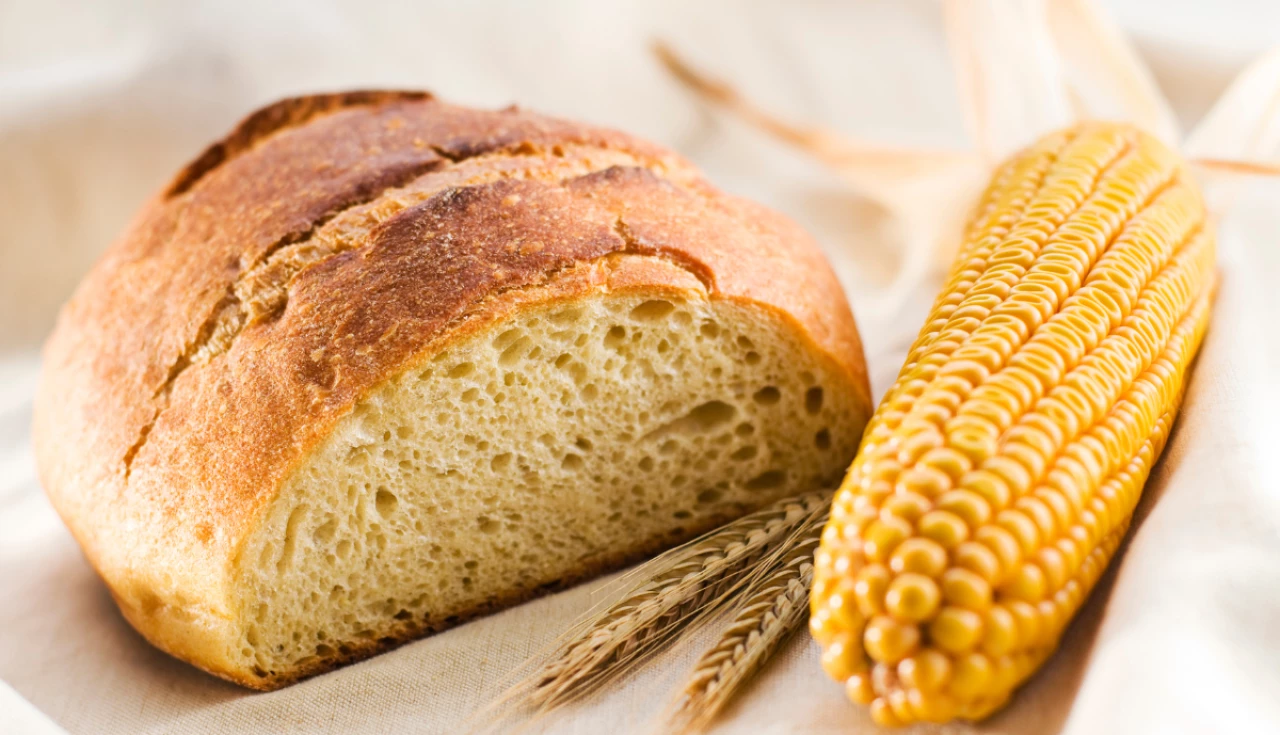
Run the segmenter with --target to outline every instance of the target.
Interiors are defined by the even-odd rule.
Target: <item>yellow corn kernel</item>
[[[987,613],[984,629],[984,637],[981,645],[984,652],[990,655],[996,656],[1005,654],[1012,650],[1018,642],[1018,631],[1017,622],[1011,612],[1006,608],[999,606],[994,606]]]
[[[991,505],[980,495],[970,490],[954,490],[939,497],[935,505],[938,509],[952,513],[967,523],[970,529],[981,527],[991,518]]]
[[[890,707],[888,700],[883,697],[877,697],[870,704],[870,715],[875,723],[887,727],[894,727],[904,725],[904,721],[900,720]]]
[[[931,509],[932,505],[927,497],[911,492],[899,492],[885,499],[881,513],[891,519],[901,519],[910,522],[915,522],[918,518]]]
[[[868,705],[876,698],[869,674],[863,672],[854,674],[845,679],[846,693],[850,700],[857,704]]]
[[[979,528],[975,533],[975,540],[989,549],[998,560],[1000,570],[999,574],[1002,579],[1015,572],[1021,559],[1023,551],[1017,537],[1006,528],[996,525],[989,525]]]
[[[971,570],[989,582],[994,580],[999,576],[1000,564],[998,557],[987,547],[975,542],[967,542],[959,545],[956,550],[954,559],[957,567]]]
[[[900,662],[898,666],[898,676],[908,687],[926,692],[933,692],[943,689],[951,679],[952,662],[949,656],[937,650],[926,649]]]
[[[857,608],[856,595],[856,584],[850,585],[847,579],[842,579],[837,584],[835,589],[828,592],[823,599],[823,603],[820,609],[822,613],[824,629],[829,629],[832,634],[849,631],[860,626],[865,617]],[[817,610],[811,613],[811,619],[818,617]]]
[[[918,522],[918,528],[921,535],[933,541],[946,549],[952,549],[967,539],[969,532],[969,527],[963,519],[953,513],[943,510],[934,510],[923,515]]]
[[[896,689],[891,691],[888,700],[890,707],[898,722],[909,722],[917,719],[911,704],[908,690],[904,689]]]
[[[983,628],[983,620],[981,615],[972,611],[957,607],[944,607],[931,622],[929,628],[930,640],[939,647],[952,653],[963,653],[973,648],[981,639]]]
[[[938,692],[926,693],[917,689],[907,689],[907,697],[913,717],[926,722],[942,723],[951,720],[955,715],[956,705],[947,694]]]
[[[840,490],[815,565],[811,629],[824,648],[824,666],[881,725],[984,718],[1001,707],[1048,656],[1120,544],[1151,466],[1159,457],[1183,392],[1187,369],[1203,336],[1214,286],[1214,242],[1197,189],[1183,162],[1157,141],[1125,125],[1086,123],[1049,136],[1002,164],[969,223],[957,261],[895,383],[867,428],[867,440]]]
[[[914,624],[903,623],[886,616],[878,616],[870,621],[865,630],[863,638],[866,652],[876,661],[888,663],[895,663],[914,651],[919,644],[920,636],[919,630]]]
[[[880,565],[869,565],[859,572],[854,589],[854,594],[859,611],[867,618],[884,612],[884,599],[889,584],[892,578],[888,569]]]
[[[953,666],[954,674],[950,684],[950,690],[953,695],[962,700],[967,700],[982,694],[990,689],[990,685],[994,677],[994,669],[989,658],[981,653],[971,653],[957,658]]]
[[[869,561],[876,562],[885,562],[898,544],[910,537],[913,529],[909,521],[895,516],[882,517],[871,523],[865,531],[864,554]]]
[[[980,575],[970,570],[958,567],[945,570],[941,577],[942,598],[949,604],[981,612],[991,606],[993,592],[990,584]]]
[[[839,632],[836,625],[831,623],[830,609],[824,608],[811,612],[809,623],[810,636],[823,645],[829,644]]]
[[[885,597],[885,608],[890,615],[902,621],[919,622],[930,618],[935,613],[941,600],[941,592],[933,579],[922,574],[906,573],[897,576],[890,585]]]
[[[1033,564],[1027,563],[1018,568],[1000,588],[1002,595],[1007,598],[1025,600],[1033,602],[1041,600],[1046,593],[1047,583],[1043,571]]]
[[[867,668],[862,651],[852,637],[846,634],[840,636],[828,643],[824,649],[821,661],[823,667],[829,676],[838,680],[846,680],[853,675],[866,672]]]
[[[937,576],[945,570],[947,562],[947,553],[940,545],[926,538],[909,538],[897,547],[890,559],[890,570],[899,575],[910,573],[922,574],[928,576]]]

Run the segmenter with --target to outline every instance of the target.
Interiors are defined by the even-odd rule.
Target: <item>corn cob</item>
[[[867,428],[861,450],[838,493],[816,557],[809,628],[823,648],[823,667],[882,725],[984,718],[1000,707],[1048,656],[1120,544],[1151,466],[1158,459],[1180,400],[1185,374],[1206,326],[1214,284],[1214,242],[1198,192],[1184,163],[1158,141],[1126,125],[1088,123],[1048,136],[1001,166],[971,220],[955,265],[899,376]]]

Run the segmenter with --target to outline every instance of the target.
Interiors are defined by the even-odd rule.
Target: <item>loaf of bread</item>
[[[50,497],[131,624],[155,645],[218,676],[261,690],[277,687],[643,557],[777,498],[837,481],[852,459],[871,408],[858,334],[842,291],[818,248],[796,225],[767,209],[718,192],[678,156],[633,137],[511,109],[480,111],[448,105],[422,93],[356,92],[285,100],[255,113],[189,165],[142,211],[81,284],[47,343],[34,427],[40,475]]]

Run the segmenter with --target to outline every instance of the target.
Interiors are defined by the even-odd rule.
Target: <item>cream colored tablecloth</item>
[[[126,625],[40,492],[29,453],[30,397],[39,366],[33,351],[74,283],[148,193],[187,158],[252,107],[287,93],[354,86],[426,86],[455,101],[491,106],[517,101],[543,111],[623,127],[668,144],[694,159],[721,186],[787,211],[819,236],[848,290],[861,325],[877,393],[888,387],[936,285],[928,279],[912,284],[906,304],[884,298],[901,267],[891,223],[875,208],[854,198],[839,177],[695,101],[654,64],[645,46],[658,34],[779,113],[888,142],[952,147],[966,144],[935,5],[931,1],[629,2],[219,2],[197,3],[10,0],[0,3],[0,697],[0,732],[144,733],[319,732],[457,732],[462,718],[494,694],[497,681],[591,604],[596,583],[531,603],[279,692],[258,695],[211,678],[152,649]],[[983,731],[1005,733],[1280,733],[1280,346],[1280,186],[1252,185],[1221,232],[1222,285],[1213,323],[1165,459],[1154,471],[1126,550],[1069,631],[1062,650]],[[1280,40],[1280,5],[1268,2],[1123,1],[1112,4],[1186,122],[1196,118],[1249,56]],[[802,635],[792,643],[721,726],[722,733],[856,733],[874,730],[819,671],[816,647]],[[647,732],[700,647],[696,644],[669,653],[597,701],[542,724],[550,733]]]

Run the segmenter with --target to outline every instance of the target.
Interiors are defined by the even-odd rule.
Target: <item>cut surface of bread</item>
[[[130,623],[155,645],[218,676],[260,689],[272,689],[642,557],[779,497],[835,480],[851,460],[871,407],[858,334],[844,294],[816,244],[794,223],[764,207],[720,193],[677,155],[630,136],[518,110],[478,111],[441,103],[425,93],[355,92],[289,99],[260,110],[199,157],[152,200],[82,282],[46,345],[33,425],[38,468],[47,494]]]
[[[832,365],[807,352],[778,320],[753,307],[672,296],[624,294],[590,298],[577,303],[538,309],[484,331],[377,389],[349,415],[286,484],[242,555],[239,586],[245,666],[264,679],[316,667],[381,641],[445,624],[679,540],[772,500],[839,479],[855,449],[861,416],[846,409],[856,401]]]

